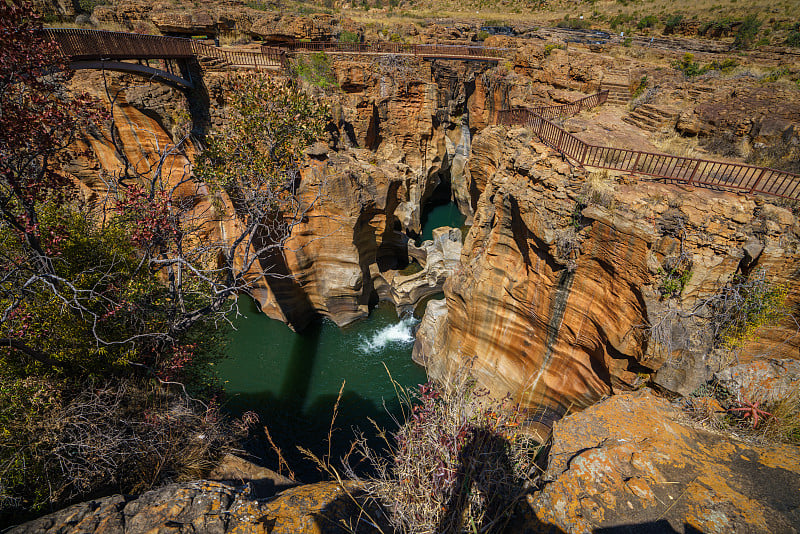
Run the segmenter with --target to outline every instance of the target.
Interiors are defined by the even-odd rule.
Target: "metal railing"
[[[691,185],[720,188],[747,193],[761,193],[785,198],[800,199],[800,175],[770,168],[724,162],[588,144],[558,126],[540,114],[543,110],[552,118],[568,116],[603,102],[605,98],[599,93],[565,106],[547,106],[531,109],[504,110],[498,113],[498,123],[506,125],[523,125],[536,134],[543,142],[584,166],[646,175],[680,182]]]
[[[279,45],[291,51],[311,51],[334,52],[399,54],[429,57],[476,59],[496,59],[504,57],[509,52],[505,49],[474,46],[448,45],[409,44],[397,43],[352,43],[319,41],[313,42],[292,41]]]
[[[223,61],[230,66],[261,67],[278,67],[285,65],[286,55],[284,50],[263,46],[260,52],[227,50],[212,46],[193,39],[97,30],[89,30],[69,28],[50,28],[44,30],[45,34],[57,44],[64,55],[74,61],[104,59],[167,59],[212,58]]]

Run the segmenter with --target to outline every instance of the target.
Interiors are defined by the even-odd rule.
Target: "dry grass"
[[[613,210],[616,203],[615,197],[616,185],[616,181],[606,170],[589,173],[583,186],[582,194],[587,205],[598,205]]]
[[[768,404],[764,409],[773,415],[765,421],[762,431],[765,438],[771,441],[783,442],[800,445],[800,383],[796,383],[794,389],[776,402]]]
[[[694,394],[685,400],[684,411],[693,421],[718,432],[731,434],[740,439],[761,444],[786,443],[800,446],[800,383],[795,383],[794,388],[778,399],[764,404],[750,403],[742,399],[738,399],[723,387],[714,382],[703,386]],[[751,408],[757,406],[757,419]]]
[[[712,22],[728,18],[739,20],[750,14],[755,14],[765,19],[765,13],[769,13],[769,18],[779,21],[790,21],[797,17],[797,3],[793,0],[784,0],[777,2],[766,0],[754,0],[750,2],[721,2],[717,0],[707,0],[671,2],[664,0],[606,0],[576,4],[568,0],[559,0],[542,3],[526,0],[509,0],[500,10],[497,3],[483,0],[418,0],[412,8],[374,9],[367,11],[359,7],[341,10],[342,14],[361,22],[384,23],[401,21],[405,23],[439,19],[454,19],[479,22],[488,21],[545,25],[551,25],[568,15],[573,18],[582,15],[592,22],[593,27],[607,28],[610,19],[616,15],[629,15],[633,17],[626,35],[635,28],[638,21],[646,15],[656,15],[661,21],[648,31],[653,34],[660,34],[664,22],[669,15],[680,13],[687,21],[694,18]]]
[[[676,156],[682,157],[699,158],[707,157],[708,155],[700,146],[700,141],[698,137],[684,137],[674,130],[666,134],[660,134],[654,137],[652,141],[659,151]]]
[[[421,386],[419,393],[410,393],[393,381],[404,411],[404,419],[392,440],[382,428],[377,430],[385,445],[385,451],[375,451],[360,434],[343,462],[346,475],[359,488],[358,492],[349,490],[344,478],[332,464],[330,456],[321,459],[306,451],[307,455],[341,484],[362,512],[361,521],[382,531],[407,532],[418,534],[445,532],[497,532],[503,530],[541,470],[535,462],[542,446],[519,430],[526,416],[506,399],[500,402],[492,400],[486,391],[478,388],[469,373],[471,366],[467,365],[447,382]],[[357,474],[353,463],[371,466],[374,474],[367,477]],[[374,503],[379,503],[386,512],[385,520],[377,520]],[[350,531],[358,531],[358,524],[349,526]]]

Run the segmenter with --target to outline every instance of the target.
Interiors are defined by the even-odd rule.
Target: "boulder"
[[[540,525],[570,533],[611,532],[694,532],[717,533],[742,532],[797,532],[800,519],[800,447],[780,444],[757,446],[704,430],[688,422],[684,415],[666,400],[655,396],[648,389],[614,396],[556,423],[553,433],[549,464],[543,476],[543,489],[529,499]]]

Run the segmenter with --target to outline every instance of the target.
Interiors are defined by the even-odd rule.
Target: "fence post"
[[[699,160],[696,165],[691,174],[688,180],[688,185],[692,185],[693,180],[696,173],[699,167],[703,160]]]
[[[560,151],[562,151],[562,147],[564,134],[564,130],[560,128],[559,129],[559,136],[556,148]]]
[[[587,154],[589,146],[588,144],[584,143],[584,147],[579,161],[582,167],[585,163],[585,161]]]
[[[764,167],[759,175],[754,184],[751,188],[749,192],[749,193],[753,193],[759,184],[767,169],[765,168]]]
[[[641,155],[641,151],[637,151],[637,156],[632,169],[631,172],[636,172],[636,171],[638,167],[638,163]]]

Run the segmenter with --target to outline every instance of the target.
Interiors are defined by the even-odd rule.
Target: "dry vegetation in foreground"
[[[358,435],[347,457],[343,459],[344,471],[340,473],[328,457],[320,459],[308,451],[303,452],[346,488],[345,478],[357,482],[358,494],[347,489],[349,497],[360,506],[363,513],[362,519],[374,527],[383,524],[387,531],[420,534],[444,532],[500,532],[511,521],[518,506],[533,486],[541,470],[536,460],[543,446],[522,431],[527,414],[507,398],[500,401],[492,400],[487,391],[479,388],[469,373],[472,365],[466,365],[446,382],[422,385],[418,392],[409,392],[393,381],[404,409],[404,421],[398,423],[399,430],[390,437],[384,429],[376,428],[384,443],[384,450],[378,451],[371,447],[363,435]],[[369,466],[372,473],[369,477],[362,474],[364,464]],[[376,513],[375,504],[381,505],[386,515]],[[350,531],[356,531],[358,525],[349,525]]]

